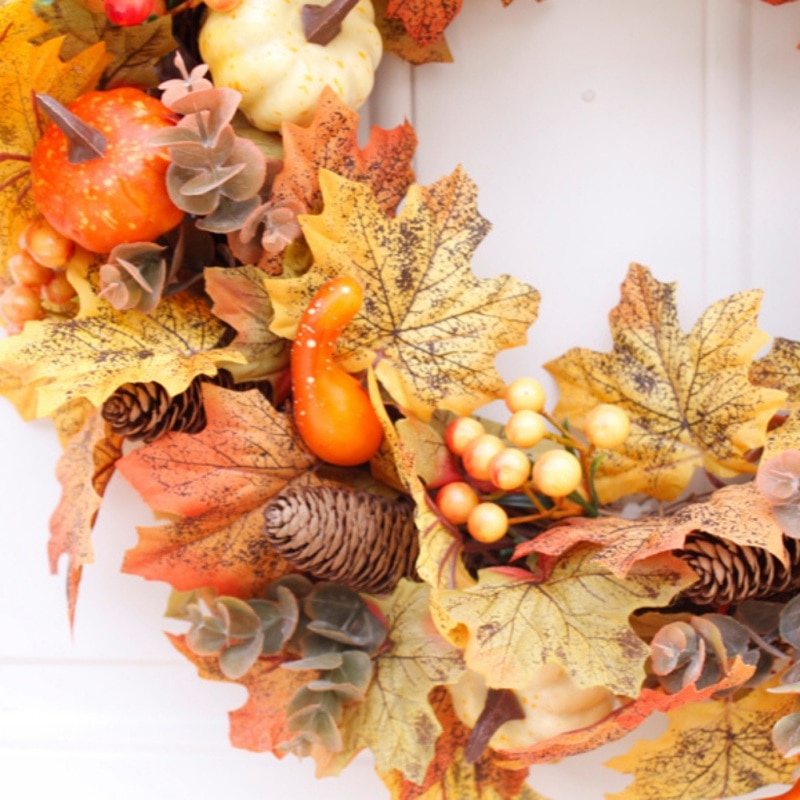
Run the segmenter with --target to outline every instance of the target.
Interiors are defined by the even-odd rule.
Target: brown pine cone
[[[196,434],[206,426],[206,416],[202,401],[202,383],[209,382],[229,389],[234,388],[242,390],[261,385],[253,383],[236,385],[231,374],[225,370],[219,370],[216,376],[198,375],[185,391],[172,398],[159,383],[127,383],[117,389],[104,403],[101,410],[102,415],[114,432],[129,439],[151,442],[167,432],[174,431]]]
[[[381,593],[390,591],[402,577],[416,579],[415,564],[418,553],[418,540],[412,503],[402,500],[395,500],[367,492],[324,486],[290,488],[279,494],[266,506],[264,514],[264,535],[271,546],[290,563],[313,577],[338,583],[357,591]]]
[[[683,548],[676,553],[699,575],[699,580],[683,592],[682,596],[701,606],[715,606],[741,602],[747,599],[762,599],[778,595],[788,590],[800,587],[800,541],[784,536],[784,541],[789,557],[787,566],[764,548],[744,546],[701,532],[688,535]]]

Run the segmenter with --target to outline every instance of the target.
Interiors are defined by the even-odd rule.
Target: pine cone
[[[783,540],[790,558],[785,566],[780,560],[765,549],[741,545],[701,532],[688,535],[682,550],[676,552],[701,578],[684,592],[682,596],[701,606],[714,606],[740,602],[747,599],[762,599],[778,595],[788,590],[800,586],[800,541],[785,536]]]
[[[418,552],[418,542],[413,506],[404,500],[395,500],[366,492],[325,486],[291,488],[281,493],[267,505],[264,514],[264,535],[271,546],[290,563],[313,577],[338,583],[357,591],[380,593],[390,591],[402,577],[416,578],[415,565]]]
[[[103,404],[101,413],[114,432],[129,439],[151,442],[167,432],[174,431],[196,434],[206,426],[206,416],[202,401],[202,383],[209,382],[229,389],[234,388],[242,390],[260,385],[253,383],[235,385],[232,375],[223,369],[214,376],[198,375],[185,391],[172,398],[163,386],[155,382],[141,383],[127,383],[117,389]]]

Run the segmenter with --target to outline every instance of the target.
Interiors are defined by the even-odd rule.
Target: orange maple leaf
[[[367,146],[361,150],[358,143],[359,116],[347,107],[333,90],[326,87],[319,99],[314,116],[307,128],[292,123],[283,125],[284,168],[275,179],[271,198],[273,202],[298,201],[307,213],[316,213],[322,208],[322,194],[319,181],[319,170],[325,169],[341,176],[370,186],[383,213],[393,214],[414,179],[412,161],[417,142],[413,127],[407,122],[391,130],[373,128]]]
[[[119,470],[154,510],[191,517],[207,513],[230,516],[250,510],[260,505],[311,468],[317,460],[304,446],[290,415],[279,412],[256,390],[237,392],[206,384],[202,387],[208,425],[198,434],[171,433],[123,457],[118,464]]]
[[[91,540],[91,533],[106,487],[114,472],[114,466],[121,453],[122,437],[112,433],[99,413],[95,411],[76,434],[69,440],[57,465],[56,476],[62,487],[61,498],[50,519],[50,537],[48,548],[51,571],[57,574],[59,561],[62,555],[68,555],[67,577],[68,619],[73,624],[78,591],[83,565],[94,561],[94,551]]]
[[[460,11],[462,6],[462,0],[389,0],[386,13],[387,17],[400,19],[411,37],[420,46],[430,45],[440,39],[445,30]]]
[[[235,747],[256,752],[271,752],[280,759],[287,753],[280,746],[297,735],[286,730],[287,707],[294,693],[309,682],[309,671],[280,669],[284,658],[260,658],[241,679],[234,681],[224,676],[220,669],[217,657],[198,656],[185,644],[185,635],[166,634],[176,649],[195,665],[201,678],[231,683],[238,683],[248,690],[248,699],[243,706],[229,713],[231,744]]]
[[[443,35],[432,42],[421,45],[411,37],[400,19],[387,17],[387,11],[389,0],[373,0],[373,5],[375,12],[375,23],[380,32],[385,52],[391,53],[412,64],[417,65],[428,63],[451,63],[453,59],[447,43]]]
[[[171,433],[123,457],[118,463],[119,470],[154,510],[181,515],[185,518],[168,525],[139,529],[140,542],[126,554],[123,570],[149,579],[166,580],[180,591],[212,585],[220,593],[243,597],[252,596],[273,580],[294,569],[263,544],[263,505],[289,483],[316,480],[309,471],[317,461],[304,447],[290,417],[275,410],[256,389],[241,393],[206,384],[203,388],[208,426],[198,434]]]
[[[608,568],[616,575],[624,577],[635,563],[654,555],[682,548],[687,535],[696,531],[703,531],[743,546],[763,548],[785,562],[786,555],[782,531],[771,512],[771,508],[754,483],[721,487],[707,502],[687,504],[670,517],[650,516],[638,519],[627,519],[615,516],[592,518],[577,517],[568,519],[518,546],[513,558],[519,558],[535,552],[557,557],[583,541],[601,545],[592,560]]]

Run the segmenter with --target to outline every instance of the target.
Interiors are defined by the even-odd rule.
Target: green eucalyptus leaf
[[[372,652],[378,649],[385,639],[386,631],[382,624],[369,610],[362,598],[355,592],[345,587],[334,584],[320,584],[305,600],[304,611],[312,620],[309,624],[309,629],[322,636]]]
[[[783,717],[777,721],[773,727],[772,734],[772,739],[775,746],[785,758],[793,758],[800,755],[800,713],[793,713]]]
[[[219,657],[220,669],[226,677],[232,680],[237,680],[247,673],[257,660],[262,651],[262,637],[260,633],[251,639],[241,643],[231,645],[223,649]]]
[[[744,625],[763,637],[771,637],[779,631],[780,615],[784,607],[782,603],[760,600],[745,600],[736,607],[736,618]]]
[[[270,583],[265,592],[265,598],[279,602],[281,589],[288,589],[296,598],[301,599],[305,598],[313,590],[314,585],[309,579],[302,575],[297,573],[292,573],[281,577]]]
[[[784,641],[793,647],[800,648],[800,594],[788,602],[781,613],[779,627],[780,634]]]
[[[191,196],[205,195],[221,187],[245,168],[245,164],[239,163],[226,166],[216,165],[210,169],[202,171],[183,184],[180,189],[181,194],[186,197]]]
[[[215,590],[211,589],[195,589],[188,591],[179,591],[173,590],[170,594],[164,616],[170,618],[184,620],[188,620],[193,612],[189,609],[192,608],[199,611],[199,602],[204,601],[209,604],[213,603],[217,596]]]
[[[337,642],[330,638],[318,635],[312,631],[308,631],[302,638],[299,643],[299,651],[304,658],[309,658],[324,654],[335,653],[341,653],[348,649],[348,644]]]
[[[342,749],[342,739],[335,719],[328,711],[318,706],[308,706],[295,713],[287,719],[286,728],[289,732],[300,733],[311,737],[318,743],[330,751],[337,752]]]
[[[191,628],[186,635],[186,644],[193,652],[199,655],[204,656],[216,655],[227,645],[228,639],[224,632],[217,631],[205,626],[202,625]]]
[[[216,601],[214,609],[225,622],[227,631],[230,637],[235,639],[252,637],[261,631],[262,624],[261,619],[248,603],[238,598],[232,597],[223,597]]]
[[[312,657],[298,659],[291,661],[284,662],[281,666],[286,669],[295,670],[330,670],[340,668],[343,662],[343,657],[342,653],[327,653]]]

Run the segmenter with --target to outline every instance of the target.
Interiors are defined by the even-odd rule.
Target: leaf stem
[[[357,4],[359,0],[333,0],[327,5],[323,6],[312,4],[305,4],[302,8],[302,21],[305,38],[310,43],[325,46],[341,33],[341,25],[344,19]]]

